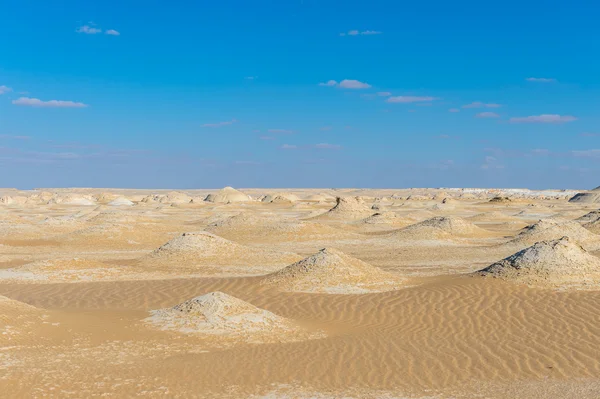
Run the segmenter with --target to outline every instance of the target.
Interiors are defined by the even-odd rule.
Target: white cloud
[[[13,89],[4,85],[0,85],[0,95],[13,91],[11,90]]]
[[[121,33],[113,29],[110,29],[105,32],[108,35],[117,36],[121,35],[119,34]]]
[[[390,92],[384,91],[386,92],[377,92],[378,97],[379,96],[386,97],[391,96],[392,93]]]
[[[296,149],[299,147],[296,145],[284,144],[279,148],[287,150],[288,149]]]
[[[102,32],[102,30],[98,28],[93,27],[89,25],[84,25],[78,28],[77,28],[76,32],[78,33],[93,34],[97,34]]]
[[[498,108],[502,106],[500,104],[490,103],[485,103],[477,101],[472,103],[468,104],[462,106],[462,108]]]
[[[12,135],[0,134],[0,139],[20,140],[30,140],[31,138],[30,136],[14,135]]]
[[[258,78],[257,76],[248,76],[244,78],[247,80],[254,80]]]
[[[460,111],[460,109],[456,108],[452,108],[448,110],[448,112],[455,113],[461,112]]]
[[[475,115],[478,118],[497,118],[500,116],[496,113],[492,112],[482,112]]]
[[[386,101],[389,103],[406,103],[425,102],[432,101],[438,99],[436,97],[424,96],[396,96],[392,97],[389,97]]]
[[[313,147],[320,149],[329,149],[338,150],[342,148],[342,146],[340,145],[324,143],[320,143],[318,144],[317,144]]]
[[[259,136],[260,140],[274,140],[275,138],[276,137],[268,136],[260,136],[260,138]]]
[[[571,151],[571,153],[574,157],[587,158],[599,158],[600,156],[600,149],[591,149],[589,150],[579,150],[581,151],[575,150]]]
[[[362,31],[356,30],[351,30],[346,33],[340,33],[340,36],[344,36],[348,35],[349,36],[368,35],[378,35],[383,33],[381,31],[369,30]]]
[[[230,120],[232,121],[226,121],[222,122],[212,123],[203,124],[202,127],[216,128],[224,126],[231,125],[237,122],[237,120],[235,119]]]
[[[487,170],[492,169],[504,169],[504,165],[499,164],[497,158],[496,158],[492,156],[486,156],[485,159],[485,163],[481,165],[481,169]]]
[[[337,85],[337,81],[333,80],[330,80],[324,83],[319,83],[319,86],[331,86],[329,87],[335,86]]]
[[[532,77],[525,79],[530,82],[548,83],[557,82],[557,80],[553,78],[539,78]]]
[[[523,117],[514,117],[509,120],[512,123],[562,123],[571,122],[577,120],[577,118],[573,116],[565,115],[566,116],[555,114],[542,114],[542,115]]]
[[[341,88],[352,89],[366,89],[371,87],[372,86],[368,84],[357,80],[347,79],[345,79],[340,82],[338,86]]]
[[[334,80],[330,80],[324,83],[319,83],[319,86],[323,86],[336,87],[347,89],[367,89],[372,86],[368,84],[357,80],[348,79],[344,79],[338,83],[338,82]]]
[[[291,130],[285,129],[268,129],[269,134],[270,133],[279,134],[291,134],[295,133]]]
[[[18,99],[11,102],[16,105],[37,107],[60,108],[82,108],[87,107],[89,105],[79,102],[56,100],[43,101],[36,98],[21,97]]]

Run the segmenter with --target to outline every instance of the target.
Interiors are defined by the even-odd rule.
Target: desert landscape
[[[367,398],[598,398],[600,388],[600,191],[497,189],[226,189],[173,191],[163,190],[90,189],[0,190],[0,389],[5,397],[34,397]]]

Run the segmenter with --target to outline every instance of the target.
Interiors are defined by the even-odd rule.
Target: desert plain
[[[57,189],[32,190],[0,189],[0,393],[7,398],[175,397],[187,398],[600,398],[600,191],[501,189],[240,189],[229,188],[209,190]]]

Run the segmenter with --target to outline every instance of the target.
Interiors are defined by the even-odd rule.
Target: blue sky
[[[157,1],[3,1],[0,33],[0,137],[0,187],[70,187],[211,188],[229,185],[240,187],[489,187],[584,188],[597,186],[600,167],[600,32],[596,20],[600,5],[581,1],[505,1],[501,3],[432,0],[428,2],[293,0],[280,1],[242,0],[161,2]]]

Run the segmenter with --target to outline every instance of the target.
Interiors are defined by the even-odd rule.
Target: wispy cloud
[[[463,105],[462,108],[498,108],[502,106],[500,104],[492,103],[485,103],[477,101],[469,104]]]
[[[355,30],[351,30],[347,32],[340,33],[340,36],[350,36],[369,35],[378,35],[383,33],[384,32],[373,30],[367,30],[363,31]]]
[[[258,76],[248,76],[243,79],[250,80],[254,80],[258,79]]]
[[[600,133],[595,133],[585,132],[580,134],[582,135],[580,136],[585,137],[600,137]]]
[[[110,29],[105,32],[108,35],[116,36],[120,36],[120,32],[117,31],[113,29]]]
[[[267,130],[269,133],[276,134],[293,134],[294,132],[294,131],[286,129],[269,129]]]
[[[575,150],[571,151],[571,153],[574,157],[583,158],[600,158],[600,149],[591,149],[587,150]]]
[[[533,82],[546,83],[550,83],[557,82],[557,80],[553,78],[542,78],[530,77],[525,79],[527,80],[525,81]]]
[[[91,34],[97,34],[102,33],[102,29],[96,28],[92,26],[88,25],[84,25],[76,29],[77,34],[78,33]]]
[[[456,108],[452,108],[448,110],[448,112],[455,113],[461,112],[460,111],[460,109]]]
[[[260,136],[259,139],[262,140],[273,140],[276,138],[272,136]]]
[[[318,143],[320,144],[316,144],[314,147],[318,149],[325,149],[338,150],[342,148],[342,146],[341,145],[325,143]]]
[[[249,161],[240,160],[233,162],[237,165],[262,165],[262,163],[257,161]]]
[[[321,131],[328,131],[332,130],[332,127],[330,126],[324,126],[319,129]]]
[[[391,103],[407,103],[424,102],[428,102],[433,101],[438,99],[439,98],[428,96],[395,96],[393,97],[389,97],[386,101],[386,102]]]
[[[383,91],[385,92],[377,92],[376,94],[379,96],[383,97],[387,97],[391,96],[392,93],[387,91]]]
[[[13,89],[4,85],[0,85],[0,95],[13,91],[11,90]]]
[[[336,87],[347,89],[366,89],[371,88],[371,85],[357,80],[349,79],[345,79],[339,82],[332,80],[323,83],[319,83],[319,86],[323,86]]]
[[[286,150],[297,149],[298,147],[297,145],[285,144],[284,144],[279,148]]]
[[[504,169],[504,165],[498,163],[498,159],[492,156],[486,156],[485,159],[484,163],[481,165],[481,169],[485,170],[496,169]]]
[[[30,136],[18,135],[14,135],[0,134],[0,139],[19,140],[30,140],[31,138]]]
[[[235,119],[231,119],[233,120],[220,122],[214,123],[207,123],[202,125],[202,127],[213,128],[223,127],[224,126],[231,125],[237,122],[237,120]]]
[[[476,114],[475,117],[480,118],[498,118],[501,116],[496,113],[492,112],[483,112]]]
[[[550,114],[542,114],[542,115],[523,117],[514,117],[509,120],[512,123],[562,123],[571,122],[577,120],[577,118],[573,116],[566,115]]]
[[[19,99],[11,101],[13,104],[23,106],[41,107],[54,108],[81,108],[88,107],[88,105],[80,102],[57,100],[42,101],[41,99],[25,97],[20,97]]]

